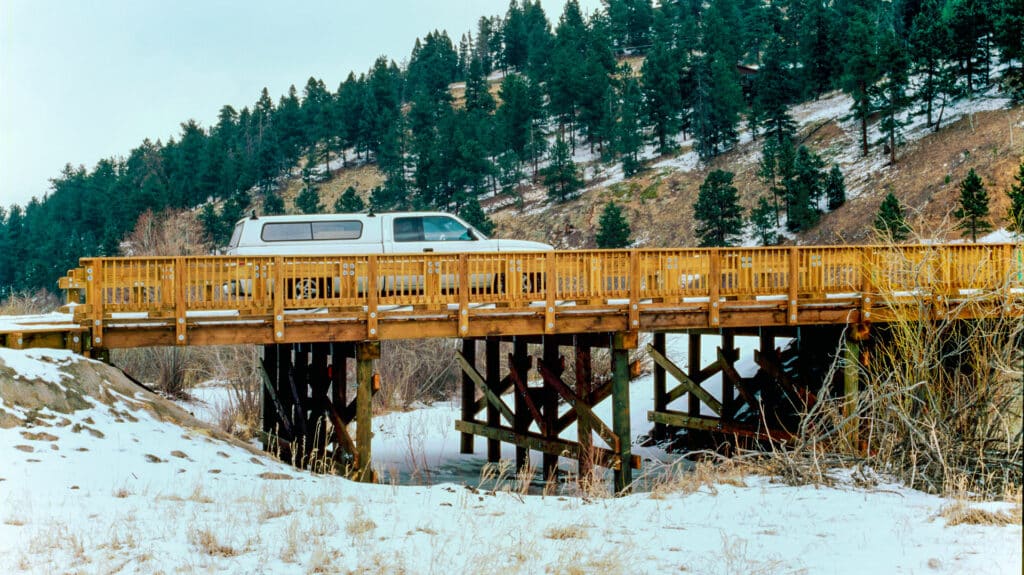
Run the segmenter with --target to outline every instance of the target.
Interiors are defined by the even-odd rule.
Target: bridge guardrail
[[[642,306],[700,301],[709,302],[710,326],[717,325],[718,302],[781,299],[794,311],[802,303],[841,296],[878,306],[886,303],[878,298],[894,298],[926,292],[947,300],[977,290],[1008,293],[1024,291],[1024,247],[1020,244],[957,244],[947,245],[641,249],[506,253],[357,255],[353,256],[223,256],[86,258],[59,283],[76,306],[75,319],[98,334],[109,319],[137,314],[140,319],[175,319],[183,336],[188,312],[235,312],[243,316],[274,317],[280,325],[285,311],[318,308],[344,310],[374,324],[381,308],[400,306],[439,310],[455,305],[468,322],[470,304],[536,312],[542,301],[544,315],[553,323],[556,307],[569,302],[581,308],[619,305],[629,316],[632,327]]]

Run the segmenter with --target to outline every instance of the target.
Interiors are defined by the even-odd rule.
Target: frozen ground
[[[403,455],[416,453],[434,471],[430,486],[361,485],[336,477],[310,475],[263,457],[240,445],[216,439],[201,427],[173,422],[152,409],[152,397],[120,384],[71,414],[18,407],[19,392],[31,388],[68,398],[85,378],[116,376],[107,368],[63,351],[0,351],[0,573],[42,573],[299,573],[324,572],[429,573],[1018,573],[1021,568],[1021,526],[947,525],[939,512],[952,502],[884,482],[869,489],[857,487],[854,475],[837,471],[837,487],[789,487],[760,476],[691,491],[643,492],[620,498],[519,495],[507,479],[492,479],[477,490],[449,480],[441,471],[448,462],[457,461],[457,436],[451,429],[454,406],[440,405],[375,419],[374,451],[380,466],[415,469]],[[633,382],[634,422],[642,422],[649,379]],[[670,356],[685,362],[684,345],[670,339]],[[1008,509],[1010,504],[991,503],[988,509]],[[10,426],[13,417],[35,423]]]

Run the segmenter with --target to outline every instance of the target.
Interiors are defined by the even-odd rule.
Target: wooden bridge
[[[326,256],[86,258],[59,283],[68,296],[68,325],[20,326],[0,332],[0,344],[10,347],[62,347],[103,358],[108,349],[159,346],[254,344],[265,346],[264,430],[301,456],[327,449],[365,478],[369,472],[370,402],[378,378],[373,374],[380,341],[419,338],[462,338],[463,414],[456,426],[463,434],[463,451],[473,451],[473,434],[488,438],[488,458],[497,459],[499,441],[516,444],[521,465],[529,449],[545,452],[544,471],[553,475],[559,454],[616,469],[616,487],[626,488],[636,461],[629,448],[628,357],[642,331],[656,334],[649,351],[655,366],[655,408],[649,415],[661,435],[668,426],[760,435],[774,431],[735,420],[739,403],[756,404],[757,396],[731,366],[738,357],[729,340],[738,333],[762,336],[758,364],[778,382],[783,394],[796,395],[780,363],[774,337],[796,334],[797,328],[857,326],[856,339],[866,338],[869,324],[885,323],[907,310],[929,319],[968,319],[1000,315],[1021,316],[1024,305],[1024,247],[1020,244],[607,250],[510,253]],[[692,333],[689,370],[679,369],[664,353],[665,332]],[[700,332],[723,335],[718,361],[710,366],[699,365]],[[613,372],[605,382],[590,374],[590,349],[609,348]],[[609,396],[613,401],[613,423],[609,426],[594,415],[592,407]],[[356,361],[357,398],[347,401],[345,361]],[[718,372],[724,375],[719,399],[699,385]],[[565,378],[564,347],[571,347],[574,373]],[[688,396],[688,412],[668,410],[668,403]],[[485,370],[477,370],[476,342],[484,342]],[[576,421],[579,434],[574,442],[559,434]],[[671,374],[679,385],[667,390],[665,373]],[[357,421],[357,437],[348,437],[348,423]],[[542,346],[542,354],[531,360],[530,346]],[[502,344],[512,345],[506,362],[501,356]],[[701,404],[713,410],[715,417],[700,415]],[[514,390],[514,407],[501,397]],[[594,447],[593,434],[606,446]]]

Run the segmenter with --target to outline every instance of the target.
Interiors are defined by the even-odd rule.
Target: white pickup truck
[[[237,256],[342,256],[380,254],[461,253],[492,252],[528,252],[551,251],[554,247],[540,242],[489,238],[456,216],[439,212],[395,212],[376,214],[296,215],[248,217],[237,222],[226,253]],[[285,289],[297,299],[314,299],[326,294],[338,294],[342,278],[310,278],[290,279]],[[423,275],[383,274],[376,281],[381,290],[420,291],[425,284]],[[471,288],[478,289],[487,286],[500,291],[505,290],[503,273],[473,273],[470,278]],[[245,280],[224,285],[224,293],[230,295],[246,295],[251,293],[252,281]],[[523,292],[533,292],[543,285],[542,273],[522,274]],[[441,279],[441,289],[450,289],[458,283],[455,274],[444,274]],[[365,290],[367,278],[359,276],[356,289],[360,294]]]
[[[439,212],[395,212],[376,214],[296,215],[248,217],[237,222],[226,253],[230,255],[352,255],[431,252],[444,253],[550,251],[554,247],[539,242],[489,238],[456,216]]]

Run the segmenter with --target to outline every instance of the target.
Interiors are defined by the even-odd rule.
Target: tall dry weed
[[[54,311],[61,306],[62,302],[56,294],[45,289],[40,289],[32,292],[24,291],[12,293],[0,301],[0,315],[33,315],[46,313]]]
[[[998,498],[1008,489],[1020,488],[1022,477],[1022,395],[1024,391],[1024,322],[1019,309],[1012,313],[1003,304],[1012,305],[1011,290],[1019,287],[1018,270],[1011,270],[1007,277],[993,278],[990,270],[1007,268],[995,259],[1005,252],[994,250],[963,273],[991,279],[987,287],[944,299],[942,248],[937,248],[922,258],[909,259],[891,245],[887,256],[905,261],[889,261],[890,269],[903,269],[906,276],[900,285],[875,278],[880,302],[887,302],[884,314],[892,320],[871,326],[871,338],[857,367],[861,387],[855,406],[842,397],[820,400],[802,419],[799,442],[791,449],[778,453],[776,460],[793,479],[820,480],[830,464],[857,462],[891,474],[913,487],[950,496],[966,491],[978,496]],[[838,359],[826,381],[848,365]]]

